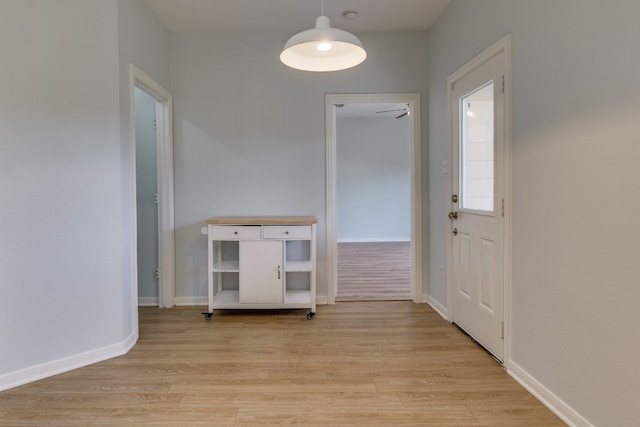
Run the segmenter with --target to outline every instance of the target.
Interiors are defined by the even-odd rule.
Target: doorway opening
[[[138,306],[159,306],[159,264],[158,183],[156,121],[157,100],[136,85],[135,90],[135,120],[136,182],[137,260]]]
[[[327,233],[328,303],[351,300],[374,300],[409,299],[422,303],[421,266],[420,142],[419,119],[420,115],[419,94],[340,94],[326,96],[327,198]]]
[[[412,298],[411,285],[411,125],[409,104],[376,103],[351,103],[336,105],[336,151],[337,173],[336,181],[337,271],[337,286],[336,301],[377,300],[408,300]]]
[[[174,191],[173,184],[173,146],[172,95],[149,76],[134,65],[130,63],[130,115],[131,130],[130,141],[131,172],[132,270],[132,295],[135,302],[133,317],[137,325],[137,305],[156,305],[160,307],[173,307],[175,298]],[[139,131],[137,123],[152,120],[152,124],[146,123]],[[154,158],[137,159],[138,154]],[[144,192],[140,197],[138,201],[138,192]],[[142,238],[139,243],[139,230]],[[157,267],[152,267],[154,260]],[[139,281],[139,276],[146,279]],[[145,280],[150,276],[153,280]],[[157,286],[152,285],[157,280]],[[138,138],[142,139],[138,145]]]

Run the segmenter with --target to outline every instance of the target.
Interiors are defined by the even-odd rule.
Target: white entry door
[[[504,230],[505,158],[503,52],[452,82],[451,112],[452,122],[452,189],[451,202],[452,210],[449,216],[452,222],[452,283],[453,287],[452,320],[501,361],[504,357]]]

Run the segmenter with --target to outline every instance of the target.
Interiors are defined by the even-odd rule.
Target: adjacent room
[[[337,231],[337,301],[369,300],[408,300],[412,299],[411,214],[411,124],[408,104],[349,103],[338,105],[335,110],[336,119]]]
[[[637,160],[640,156],[639,79],[640,2],[633,0],[209,0],[0,0],[0,425],[510,425],[637,426],[640,301],[640,230],[619,220],[611,211],[640,216]],[[216,270],[212,226],[211,219],[254,218],[249,240],[266,241],[253,260],[275,248],[276,303],[234,301],[222,309],[211,295],[218,273],[232,279],[247,269],[237,259]],[[349,45],[360,45],[343,69],[308,71],[294,67],[297,54],[286,53],[315,22],[316,30],[341,29]],[[352,251],[365,262],[362,273],[348,273],[369,285],[384,274],[370,268],[388,264],[392,280],[410,286],[398,294],[383,285],[380,299],[358,290],[341,296],[339,278],[340,244],[396,243],[393,261],[377,261],[362,248]],[[363,121],[378,127],[382,119],[359,117],[346,123],[333,115],[344,98],[361,102],[369,95],[390,125],[356,132]],[[479,314],[492,314],[492,345],[477,338],[463,301],[475,299],[470,283],[480,283]],[[481,275],[467,269],[477,240]],[[499,233],[475,232],[489,218]],[[307,280],[308,288],[286,285],[291,278]],[[230,250],[240,254],[251,245],[239,243]],[[284,224],[264,224],[271,218],[287,218]],[[477,201],[465,198],[468,189],[476,189]],[[241,278],[228,295],[240,295]],[[288,304],[288,292],[305,297]],[[300,65],[325,68],[324,60]]]

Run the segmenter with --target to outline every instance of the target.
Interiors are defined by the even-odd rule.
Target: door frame
[[[337,292],[337,167],[336,111],[335,104],[358,103],[390,103],[409,104],[411,125],[411,238],[412,275],[411,280],[412,300],[417,303],[423,302],[422,275],[422,219],[421,172],[420,93],[393,93],[391,94],[327,94],[325,101],[326,142],[326,215],[327,273],[327,304],[334,304]]]
[[[158,203],[159,297],[159,307],[173,307],[175,303],[175,285],[174,190],[173,152],[173,123],[172,94],[131,62],[129,66],[130,112],[130,156],[131,160],[130,173],[131,184],[132,274],[132,282],[134,302],[134,315],[137,323],[138,291],[137,254],[137,221],[136,182],[135,129],[135,87],[140,88],[156,100],[156,130],[158,185],[159,199]]]
[[[502,159],[504,168],[504,257],[503,261],[504,285],[503,305],[504,303],[504,359],[503,364],[508,370],[510,358],[512,311],[511,294],[512,296],[511,253],[512,244],[511,240],[512,208],[512,162],[511,158],[512,134],[511,114],[512,108],[512,58],[511,35],[507,34],[450,76],[447,80],[449,135],[449,164],[452,164],[454,144],[458,144],[458,141],[453,141],[454,127],[458,125],[451,112],[454,104],[458,102],[453,96],[453,90],[455,83],[500,53],[504,53],[504,80],[503,84],[504,92],[504,154]],[[453,310],[453,221],[448,221],[447,258],[447,320],[452,322]],[[453,204],[450,198],[452,194],[457,194],[457,190],[453,188],[454,176],[450,173],[449,180],[449,196],[448,203],[449,211],[453,211]]]

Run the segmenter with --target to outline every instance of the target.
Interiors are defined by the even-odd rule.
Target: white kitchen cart
[[[310,308],[307,319],[313,319],[316,309],[316,218],[305,216],[268,216],[264,217],[217,217],[207,220],[208,252],[208,312],[202,313],[207,320],[211,319],[214,309],[253,309]]]

